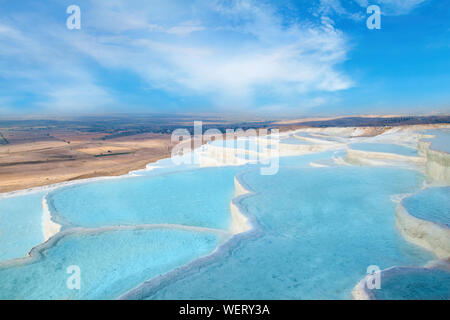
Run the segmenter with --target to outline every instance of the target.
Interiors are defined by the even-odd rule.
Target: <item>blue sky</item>
[[[240,113],[276,115],[318,115],[386,113],[433,113],[450,111],[450,6],[447,0],[280,0],[275,1],[231,0],[164,0],[70,0],[22,1],[0,0],[0,114],[66,113],[145,112],[177,112]],[[372,4],[378,4],[382,11],[381,30],[368,30],[366,7]],[[66,8],[73,3],[81,8],[81,30],[66,29]]]

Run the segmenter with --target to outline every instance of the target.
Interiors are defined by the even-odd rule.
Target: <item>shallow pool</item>
[[[233,244],[212,262],[196,267],[195,273],[189,273],[185,276],[174,276],[156,290],[151,289],[146,296],[150,299],[348,299],[352,289],[365,274],[368,266],[377,265],[382,269],[397,265],[421,265],[432,259],[431,254],[405,241],[395,228],[395,205],[390,199],[391,195],[419,189],[424,177],[416,172],[394,168],[363,167],[311,168],[308,163],[323,156],[291,157],[283,162],[278,174],[273,176],[260,176],[256,170],[246,173],[240,178],[255,191],[257,195],[241,198],[240,204],[257,222],[257,230]]]
[[[349,299],[352,288],[365,276],[368,266],[376,265],[383,269],[398,265],[421,266],[432,259],[432,255],[423,249],[407,242],[395,227],[395,204],[391,200],[392,195],[419,192],[425,178],[417,171],[388,167],[335,166],[328,168],[311,167],[310,163],[332,163],[332,157],[342,155],[341,151],[279,158],[280,171],[274,176],[261,176],[258,166],[223,167],[171,170],[169,166],[151,171],[141,172],[142,176],[101,180],[57,189],[47,196],[55,220],[64,225],[65,233],[56,236],[48,249],[43,250],[36,260],[0,268],[0,299],[107,299],[116,298],[149,279],[170,272],[156,288],[150,282],[144,298],[151,299]],[[221,242],[217,235],[230,227],[230,202],[235,195],[234,175],[256,193],[235,200],[254,223],[253,231],[238,236],[222,246],[211,259],[200,262],[192,270],[185,264],[213,252]],[[33,216],[32,231],[41,230],[42,193],[34,198],[0,201],[0,226],[19,223],[23,214],[5,222],[1,218],[3,213],[26,212]],[[220,229],[213,233],[172,229],[143,229],[134,226],[144,224],[171,224]],[[80,290],[68,290],[66,283],[68,277],[67,266],[80,266],[82,283]],[[100,228],[123,226],[113,229],[69,231],[71,227]],[[176,268],[185,266],[189,272],[173,272]]]
[[[208,143],[213,146],[220,147],[229,149],[233,149],[239,151],[247,151],[262,152],[271,145],[270,139],[259,139],[259,143],[255,138],[239,138],[241,139],[229,140],[216,140]]]
[[[314,144],[309,141],[298,139],[294,137],[289,137],[291,138],[288,138],[280,140],[280,143],[290,144],[297,145],[310,145]]]
[[[55,221],[66,227],[80,226],[85,227],[95,227],[121,225],[159,224],[180,224],[199,227],[226,229],[230,227],[231,220],[229,212],[230,202],[234,195],[234,176],[237,169],[230,167],[209,168],[149,176],[123,178],[93,182],[59,189],[49,194],[48,202]]]
[[[26,256],[29,251],[35,246],[43,242],[44,238],[42,223],[42,200],[45,192],[34,193],[5,198],[0,198],[0,261],[18,258]]]
[[[198,233],[187,231],[162,229],[152,230],[128,230],[104,232],[88,234],[74,234],[63,237],[53,246],[43,251],[40,257],[36,261],[10,267],[0,267],[0,299],[112,299],[117,298],[124,292],[131,289],[150,278],[164,273],[203,255],[207,255],[215,249],[219,242],[218,238],[214,234]],[[68,274],[66,269],[71,266],[79,267],[81,284],[80,289],[69,289],[67,282],[73,273]]]
[[[420,219],[431,221],[440,224],[444,225],[450,229],[450,187],[436,187],[434,188],[428,188],[403,200],[403,204],[408,213]]]
[[[352,149],[371,152],[391,153],[395,154],[407,156],[417,156],[418,154],[417,150],[412,148],[394,144],[372,143],[353,143],[348,146]]]
[[[433,135],[436,137],[428,139],[424,139],[424,141],[430,141],[431,143],[431,149],[448,153],[450,153],[450,129],[444,129],[440,130],[430,130],[423,132],[426,134]]]
[[[450,272],[438,269],[415,269],[387,278],[381,277],[381,289],[377,290],[372,290],[375,299],[384,300],[446,300],[450,299]]]

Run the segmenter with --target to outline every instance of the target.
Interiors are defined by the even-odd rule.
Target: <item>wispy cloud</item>
[[[340,0],[320,0],[320,3],[318,11],[319,14],[325,16],[330,16],[335,14],[349,18],[353,20],[358,21],[362,20],[366,18],[365,11],[360,10],[353,12],[352,10],[345,8],[342,4]],[[355,0],[358,1],[360,0]]]
[[[367,17],[365,8],[375,4],[380,6],[383,14],[392,16],[409,14],[409,13],[422,4],[430,0],[350,0],[346,1],[338,0],[320,0],[318,13],[325,16],[330,16],[336,15],[357,21],[363,20]]]
[[[187,35],[193,32],[205,30],[205,28],[196,22],[188,21],[177,26],[171,27],[166,30],[167,33],[171,34],[182,35],[182,36]]]
[[[91,72],[83,64],[76,54],[68,52],[57,36],[46,34],[45,38],[35,37],[14,27],[0,24],[0,54],[3,60],[0,64],[0,78],[6,87],[6,91],[1,94],[8,97],[3,107],[11,109],[14,100],[21,100],[27,96],[35,96],[34,100],[27,103],[33,104],[42,111],[60,112],[69,111],[89,111],[103,108],[109,105],[114,105],[114,100],[101,85],[97,85]],[[28,112],[31,106],[26,104],[25,108]]]
[[[353,0],[363,7],[367,7],[372,4],[379,4],[382,8],[383,13],[389,15],[400,15],[409,13],[421,4],[425,2],[431,0],[375,0],[371,1],[367,0]]]
[[[32,16],[4,21],[0,24],[0,54],[4,62],[0,64],[3,81],[22,82],[14,88],[39,96],[37,106],[49,110],[80,109],[87,110],[121,104],[116,98],[114,88],[109,88],[101,74],[101,70],[125,70],[141,78],[150,88],[176,94],[207,97],[212,103],[221,106],[230,105],[253,106],[258,97],[276,97],[280,100],[305,99],[312,93],[331,92],[348,89],[353,85],[352,80],[338,68],[346,59],[348,48],[346,37],[329,20],[294,22],[286,23],[272,6],[257,1],[239,0],[226,2],[195,1],[195,9],[183,1],[137,1],[138,5],[129,6],[129,1],[115,0],[111,1],[80,1],[83,19],[81,31],[68,31],[63,24],[48,16],[38,17],[38,27],[26,25],[22,22]]]
[[[347,47],[344,35],[327,22],[284,25],[280,17],[276,15],[273,9],[248,0],[234,1],[228,6],[219,3],[202,7],[208,15],[217,15],[222,23],[208,26],[185,25],[172,27],[166,32],[185,35],[193,31],[202,31],[197,37],[183,40],[175,38],[151,39],[133,36],[120,39],[119,50],[109,59],[104,60],[105,54],[96,54],[107,50],[107,45],[97,43],[93,46],[85,47],[87,53],[91,54],[100,63],[112,62],[113,66],[122,66],[139,73],[153,86],[173,90],[187,89],[195,92],[218,95],[220,99],[249,98],[260,90],[272,90],[280,94],[305,94],[314,90],[329,91],[343,90],[351,86],[351,81],[343,74],[336,70],[335,66],[345,60]],[[220,40],[220,32],[224,30],[230,34],[224,45]]]

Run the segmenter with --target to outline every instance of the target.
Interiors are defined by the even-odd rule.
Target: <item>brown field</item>
[[[70,144],[56,139],[49,141],[37,141],[17,143],[5,145],[0,145],[0,192],[6,192],[78,179],[102,176],[113,176],[125,174],[130,171],[145,168],[146,164],[170,156],[171,146],[169,134],[150,134],[146,133],[138,135],[108,140],[92,140],[93,136],[66,135],[63,140],[70,141]],[[32,141],[38,138],[31,137]]]

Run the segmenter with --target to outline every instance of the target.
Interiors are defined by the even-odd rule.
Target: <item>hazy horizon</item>
[[[195,120],[212,119],[251,121],[252,120],[256,121],[269,120],[273,121],[282,120],[309,119],[344,118],[373,118],[379,117],[383,118],[408,117],[443,117],[450,116],[450,112],[446,111],[440,112],[403,112],[391,113],[387,112],[369,113],[350,113],[342,114],[332,113],[304,114],[278,114],[248,113],[218,112],[214,113],[200,112],[174,112],[170,113],[160,112],[115,112],[67,113],[4,113],[1,120],[42,120],[79,119],[92,117],[93,118],[109,118],[146,117],[152,117],[183,118]]]

